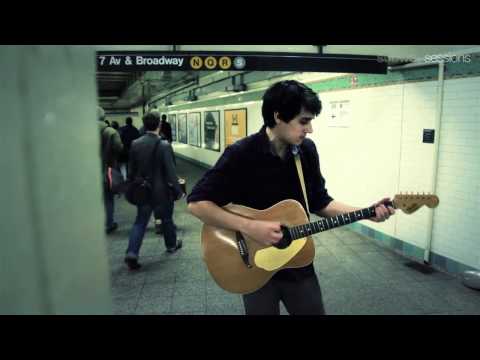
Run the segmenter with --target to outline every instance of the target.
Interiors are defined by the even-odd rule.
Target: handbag
[[[114,194],[118,194],[122,193],[126,191],[127,184],[122,174],[117,168],[111,167],[107,167],[106,174],[105,172],[106,181],[106,185],[108,189],[109,190]]]
[[[155,170],[154,165],[155,155],[159,144],[161,140],[159,138],[156,143],[152,152],[150,160],[151,166],[151,177],[145,176],[137,176],[131,181],[127,182],[125,194],[127,201],[133,205],[140,206],[149,205],[152,199],[153,183]]]
[[[151,200],[152,194],[152,185],[148,178],[138,177],[132,181],[128,183],[127,189],[125,193],[125,197],[130,204],[138,206],[143,206],[149,204]]]

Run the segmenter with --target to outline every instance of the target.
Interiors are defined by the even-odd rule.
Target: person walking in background
[[[160,132],[167,141],[171,144],[172,142],[172,131],[171,126],[167,121],[167,115],[163,114],[161,118],[162,118],[160,129]]]
[[[111,126],[114,129],[118,132],[120,133],[120,127],[118,122],[116,121],[112,121]]]
[[[126,125],[120,129],[120,134],[124,149],[122,153],[120,161],[122,173],[126,179],[128,175],[128,169],[127,165],[129,160],[129,154],[131,147],[133,141],[140,137],[139,130],[133,125],[133,121],[131,117],[126,117]]]
[[[182,241],[178,239],[173,222],[174,201],[181,199],[185,195],[179,185],[171,153],[170,145],[159,137],[160,118],[155,113],[148,113],[143,118],[146,134],[134,141],[131,146],[129,164],[128,178],[132,181],[140,174],[149,174],[152,182],[152,197],[148,205],[137,206],[137,215],[129,236],[128,247],[126,251],[125,262],[131,270],[138,270],[141,266],[138,259],[146,228],[153,212],[157,213],[163,224],[165,246],[168,253],[173,253],[182,247]]]
[[[163,234],[163,228],[162,221],[158,213],[154,209],[154,222],[155,230],[156,234]],[[170,141],[169,142],[165,135],[162,131],[163,122],[167,123],[166,122],[166,115],[164,114],[161,118],[162,118],[162,122],[160,124],[160,130],[159,135],[163,140],[167,140],[171,145],[171,141]],[[160,112],[156,106],[154,106],[148,111],[158,117],[160,119]],[[174,163],[176,167],[176,160],[175,155],[173,151],[173,147],[169,146]],[[171,140],[171,126],[170,128],[170,138]],[[176,230],[177,228],[174,222],[174,226]],[[144,129],[142,133],[145,133]]]
[[[115,230],[119,225],[114,220],[114,195],[108,185],[106,179],[106,175],[108,167],[119,169],[118,159],[123,149],[123,145],[119,133],[113,128],[108,126],[105,120],[105,113],[102,107],[97,107],[97,113],[101,142],[101,157],[102,169],[103,189],[103,195],[106,218],[106,233],[108,234]]]

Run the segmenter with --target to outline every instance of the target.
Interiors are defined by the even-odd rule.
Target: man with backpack
[[[168,253],[173,253],[182,247],[182,241],[177,239],[176,230],[173,223],[173,215],[174,201],[181,199],[185,195],[180,187],[174,166],[171,145],[159,137],[159,129],[160,119],[157,114],[150,112],[143,116],[143,122],[146,133],[132,143],[130,152],[128,178],[131,183],[146,180],[151,188],[150,199],[137,205],[137,215],[129,236],[129,243],[126,253],[125,262],[132,271],[138,269],[142,266],[138,262],[139,254],[146,228],[153,212],[159,215],[163,225],[165,245]]]
[[[114,220],[114,194],[109,186],[107,179],[108,167],[118,169],[118,158],[123,150],[123,145],[119,133],[105,122],[105,112],[101,107],[97,107],[97,116],[99,123],[99,128],[101,140],[101,158],[102,168],[103,190],[103,195],[106,217],[106,233],[108,234],[114,231],[119,226]]]

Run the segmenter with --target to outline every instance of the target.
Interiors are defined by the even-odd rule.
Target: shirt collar
[[[260,149],[263,153],[267,154],[271,154],[277,156],[272,150],[271,145],[271,143],[268,136],[266,132],[266,125],[264,125],[259,132],[260,142]],[[286,158],[289,158],[291,154],[293,156],[297,154],[297,153],[301,154],[302,153],[301,148],[300,146],[294,145],[289,145],[289,150]]]

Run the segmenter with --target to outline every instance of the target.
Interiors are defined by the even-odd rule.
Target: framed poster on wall
[[[220,151],[220,111],[208,111],[204,113],[204,125],[203,129],[204,139],[203,147],[207,149],[216,151]]]
[[[178,142],[182,143],[187,144],[187,114],[183,113],[185,114],[178,114],[178,127],[177,132],[178,130]]]
[[[330,101],[327,108],[327,126],[330,127],[345,127],[343,128],[351,127],[351,107],[350,100],[344,100],[340,101]]]
[[[224,112],[225,143],[225,147],[229,146],[238,140],[245,137],[247,134],[247,108],[226,110]]]
[[[168,118],[167,122],[171,125],[172,133],[172,142],[176,142],[177,140],[177,127],[176,114],[169,114],[167,118]]]
[[[194,146],[201,147],[201,113],[199,112],[188,113],[188,144]]]

